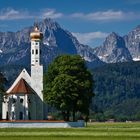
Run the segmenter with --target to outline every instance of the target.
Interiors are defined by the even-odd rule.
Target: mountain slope
[[[87,46],[80,44],[75,37],[73,37],[71,33],[61,28],[59,24],[50,19],[46,19],[39,23],[39,28],[43,33],[44,35],[43,42],[41,46],[41,50],[42,54],[41,56],[41,60],[45,67],[57,56],[61,54],[78,54],[85,58],[93,63],[102,63],[102,61],[96,56],[92,53],[92,49],[91,49]],[[31,27],[24,28],[23,30],[16,32],[12,32],[0,33],[0,56],[1,62],[0,60],[0,65],[13,64],[18,64],[26,66],[30,65],[30,36],[29,38],[30,33],[33,29],[32,25]]]
[[[113,32],[106,38],[102,45],[96,48],[90,48],[89,46],[81,44],[80,43],[70,32],[61,28],[59,24],[54,21],[50,19],[45,19],[39,23],[39,27],[41,31],[42,31],[44,35],[43,42],[41,46],[41,50],[42,54],[41,57],[41,61],[46,68],[50,62],[57,56],[63,54],[78,54],[82,56],[87,62],[88,66],[93,67],[99,66],[104,64],[105,63],[110,63],[125,62],[135,60],[140,60],[140,26],[139,26],[132,31],[127,35],[123,37],[122,37],[117,34]],[[30,64],[30,33],[33,29],[33,25],[16,32],[0,32],[0,66],[5,65],[15,64],[19,64],[25,66],[29,66]]]
[[[134,61],[136,61],[140,60],[140,25],[135,28],[135,29],[128,33],[128,35],[125,35],[124,38],[126,46],[128,49]]]
[[[110,34],[103,43],[103,45],[94,49],[94,54],[98,56],[101,60],[107,63],[111,63],[122,62],[131,61],[132,59],[132,58],[129,51],[125,46],[125,42],[124,39],[115,33],[114,32]]]

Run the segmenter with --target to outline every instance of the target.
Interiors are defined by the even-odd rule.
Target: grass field
[[[28,128],[26,129],[20,128],[1,128],[0,131],[0,140],[140,140],[140,123],[91,123],[93,124],[88,124],[88,127],[82,128],[37,128],[32,129]]]

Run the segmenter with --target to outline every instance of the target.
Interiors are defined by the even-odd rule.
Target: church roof
[[[18,81],[18,82],[9,93],[10,94],[22,94],[20,93],[25,94],[30,94],[35,93],[35,92],[26,81],[22,78]]]
[[[11,86],[6,92],[6,94],[12,93],[11,92],[13,89],[21,79],[22,77],[22,79],[26,79],[27,84],[28,83],[31,83],[31,78],[27,71],[25,70],[27,69],[23,69],[19,75]]]

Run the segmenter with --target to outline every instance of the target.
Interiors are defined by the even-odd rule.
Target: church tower
[[[38,120],[42,120],[44,119],[43,108],[43,92],[42,94],[43,90],[43,66],[39,63],[41,63],[40,60],[40,53],[41,55],[40,47],[43,36],[42,32],[40,32],[38,27],[37,24],[34,28],[33,32],[30,33],[31,43],[31,85],[33,89],[34,89],[38,96],[39,97],[37,101],[36,100],[37,104],[36,109],[38,113],[37,114],[36,119]]]

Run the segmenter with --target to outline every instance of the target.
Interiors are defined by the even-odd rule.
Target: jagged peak
[[[119,40],[117,39],[121,40],[123,38],[117,34],[118,33],[112,32],[106,37],[105,43],[106,41],[115,40]]]
[[[47,22],[54,23],[55,21],[53,19],[49,18],[44,18],[42,21],[42,22],[47,23]]]
[[[138,27],[137,25],[135,29],[139,29],[140,31],[140,25],[138,25]]]
[[[46,18],[42,20],[39,24],[39,26],[41,26],[42,28],[42,26],[46,28],[50,28],[56,30],[54,29],[61,28],[59,24],[52,19],[48,18]]]
[[[109,35],[109,36],[118,37],[120,36],[115,32],[111,32]]]

